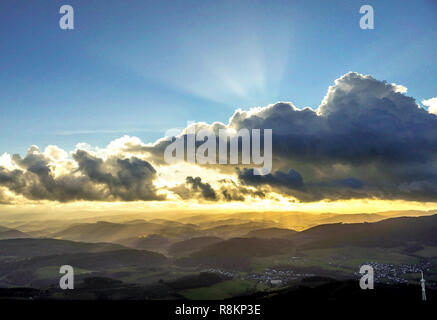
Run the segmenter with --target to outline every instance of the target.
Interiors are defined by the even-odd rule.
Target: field
[[[209,287],[204,287],[184,290],[179,292],[183,297],[193,300],[203,300],[224,299],[257,291],[262,290],[267,288],[267,287],[256,283],[256,281],[250,280],[229,280],[214,285]]]
[[[259,272],[267,268],[271,268],[275,266],[286,265],[297,268],[318,268],[326,270],[348,274],[358,271],[359,266],[367,262],[374,262],[388,264],[415,264],[419,262],[419,258],[402,253],[400,248],[372,248],[350,247],[334,248],[323,249],[303,250],[298,252],[294,255],[290,254],[279,255],[259,258],[255,258],[253,263],[255,270]]]
[[[437,258],[437,247],[433,246],[425,246],[424,249],[420,250],[414,253],[416,254],[416,255],[427,258]]]
[[[43,267],[36,270],[34,274],[37,278],[41,280],[52,279],[59,279],[60,276],[63,276],[59,273],[60,267],[58,266],[46,266],[48,267]],[[89,274],[93,272],[91,271],[79,268],[75,268],[74,271],[75,275],[80,275]]]

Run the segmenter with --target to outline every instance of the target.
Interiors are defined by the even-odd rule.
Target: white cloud
[[[393,83],[391,84],[394,88],[395,93],[396,92],[403,93],[407,93],[408,90],[407,87]]]
[[[425,100],[422,100],[422,104],[427,107],[428,107],[428,112],[433,114],[437,115],[437,97],[436,97]]]
[[[219,129],[273,129],[274,170],[271,175],[260,180],[248,175],[244,168],[237,174],[235,166],[202,166],[184,163],[168,166],[163,160],[163,153],[170,140],[162,138],[152,143],[146,144],[136,137],[124,136],[111,142],[104,148],[95,147],[82,143],[69,153],[55,146],[48,146],[42,153],[37,146],[31,146],[25,157],[6,154],[0,156],[0,186],[14,194],[30,200],[55,200],[63,202],[83,200],[92,201],[132,201],[163,200],[162,194],[173,192],[184,195],[189,190],[197,192],[214,189],[215,196],[211,197],[212,192],[206,193],[205,199],[215,199],[238,200],[257,195],[251,191],[252,186],[256,191],[271,190],[302,201],[316,201],[324,199],[379,198],[424,201],[435,201],[437,194],[437,170],[436,164],[437,136],[437,118],[429,113],[437,114],[437,97],[422,101],[429,111],[418,108],[416,100],[405,95],[405,87],[351,72],[337,79],[317,109],[299,108],[288,102],[281,102],[248,110],[236,110],[227,124],[218,122],[210,124],[202,122],[190,124],[179,136],[187,134],[189,128],[197,132],[205,127],[217,133]],[[218,181],[235,179],[231,186],[226,186]],[[6,199],[6,193],[2,192],[0,200]]]

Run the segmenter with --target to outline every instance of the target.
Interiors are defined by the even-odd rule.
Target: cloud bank
[[[68,157],[64,151],[53,147],[43,153],[36,147],[31,147],[23,159],[18,155],[0,157],[0,186],[12,193],[31,199],[43,199],[61,201],[89,200],[106,201],[163,200],[165,191],[172,193],[181,199],[196,199],[204,201],[244,201],[247,197],[264,198],[270,193],[276,193],[297,201],[337,200],[358,198],[397,199],[419,201],[435,201],[437,197],[437,117],[434,113],[435,98],[423,101],[428,110],[421,108],[412,97],[406,96],[406,87],[377,80],[371,77],[351,72],[336,80],[317,109],[306,108],[300,109],[287,101],[248,110],[237,109],[227,124],[217,122],[212,124],[200,123],[193,124],[196,131],[207,128],[216,132],[220,129],[273,129],[273,172],[265,176],[254,176],[250,166],[212,165],[207,166],[228,175],[230,179],[212,182],[206,177],[194,177],[188,171],[183,181],[176,182],[176,187],[155,187],[154,182],[159,175],[160,168],[168,165],[162,160],[164,149],[171,141],[161,139],[151,144],[145,144],[137,138],[124,137],[111,143],[108,148],[117,151],[107,156],[101,156],[79,147]],[[178,138],[186,139],[186,129]]]
[[[53,147],[43,153],[35,146],[31,146],[23,159],[18,155],[11,156],[13,170],[0,165],[0,186],[5,187],[12,192],[31,200],[51,200],[65,202],[78,200],[101,201],[108,201],[159,200],[163,198],[156,194],[156,190],[152,182],[157,172],[148,162],[135,157],[127,158],[111,156],[106,159],[102,159],[86,150],[79,149],[72,153],[72,160],[60,160],[60,156],[64,151]]]

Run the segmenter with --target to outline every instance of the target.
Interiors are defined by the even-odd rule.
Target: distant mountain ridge
[[[272,238],[291,238],[297,234],[298,232],[294,230],[290,229],[278,228],[267,228],[263,229],[259,229],[250,231],[246,236],[248,237],[265,238],[267,239]]]
[[[418,242],[424,245],[437,245],[437,214],[432,216],[391,218],[377,222],[371,223],[357,223],[347,224],[341,223],[320,225],[303,231],[295,235],[292,239],[296,246],[301,246],[322,248],[343,246],[382,247],[392,247],[405,245],[409,242]]]
[[[94,253],[99,252],[120,250],[127,248],[120,245],[108,243],[92,243],[76,242],[64,240],[50,239],[9,239],[5,240],[0,240],[0,257],[7,257],[30,258],[32,257],[62,254],[69,254],[87,252]]]
[[[169,249],[169,254],[176,256],[182,256],[187,255],[196,251],[198,251],[210,245],[223,241],[223,239],[216,237],[197,237],[187,240],[183,241],[173,244]]]
[[[241,238],[235,238],[226,240],[209,245],[196,252],[192,253],[187,259],[180,259],[181,263],[195,264],[200,264],[208,266],[216,266],[225,268],[229,268],[237,270],[247,270],[251,268],[251,260],[255,257],[265,257],[284,253],[290,250],[294,246],[290,240],[282,239]]]
[[[142,270],[149,270],[166,264],[168,260],[164,255],[151,251],[131,249],[120,245],[107,243],[93,243],[75,242],[66,240],[46,239],[12,239],[10,240],[0,240],[0,286],[26,286],[37,287],[50,285],[59,281],[59,268],[63,265],[72,265],[75,269],[75,276],[79,279],[86,275],[97,274],[104,274],[110,270],[120,270],[121,275],[123,269],[138,268]]]
[[[138,221],[127,223],[114,223],[101,221],[96,223],[90,223],[74,225],[54,234],[54,237],[64,239],[91,242],[120,242],[125,239],[140,237],[145,237],[152,234],[159,234],[163,236],[176,236],[182,233],[189,233],[197,230],[192,226],[179,223],[160,223],[143,221],[145,222]]]
[[[15,229],[13,229],[2,227],[0,225],[0,240],[9,239],[27,238],[31,238],[31,236],[30,235]]]

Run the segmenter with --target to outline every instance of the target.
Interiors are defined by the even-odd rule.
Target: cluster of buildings
[[[239,276],[239,274],[238,273],[225,270],[223,270],[216,268],[209,268],[211,269],[204,270],[204,272],[215,273],[227,278],[238,278]]]
[[[419,274],[422,272],[429,272],[432,268],[431,262],[425,262],[417,264],[392,264],[371,261],[363,263],[363,264],[372,266],[374,270],[374,278],[375,282],[390,284],[409,283],[407,274]],[[315,274],[307,273],[297,273],[292,270],[277,270],[273,268],[266,268],[262,273],[242,273],[211,268],[205,271],[219,274],[231,279],[254,280],[260,283],[275,286],[280,286],[285,285],[291,281],[296,279],[315,276]],[[359,278],[362,276],[358,271],[361,266],[357,266],[357,271],[353,273]]]
[[[279,286],[287,284],[289,281],[299,279],[297,278],[309,277],[314,276],[314,274],[300,273],[295,273],[291,270],[279,270],[267,268],[263,272],[259,273],[252,273],[242,274],[234,272],[226,271],[219,269],[212,268],[205,271],[215,273],[225,276],[229,278],[245,280],[254,280],[258,282],[263,283],[274,286]]]
[[[418,264],[408,265],[410,264],[389,264],[371,261],[369,262],[365,262],[364,264],[372,266],[374,270],[374,278],[375,282],[385,283],[390,284],[402,283],[406,283],[410,282],[406,279],[405,275],[410,274],[419,274],[423,271],[425,272],[430,270],[432,266],[429,262]],[[361,276],[357,271],[356,274],[359,278]],[[360,268],[358,266],[357,270]]]
[[[261,273],[257,273],[249,274],[244,277],[246,279],[256,280],[256,281],[276,286],[284,285],[291,281],[299,278],[308,277],[314,276],[314,274],[300,273],[296,273],[291,270],[279,270],[267,268]]]

